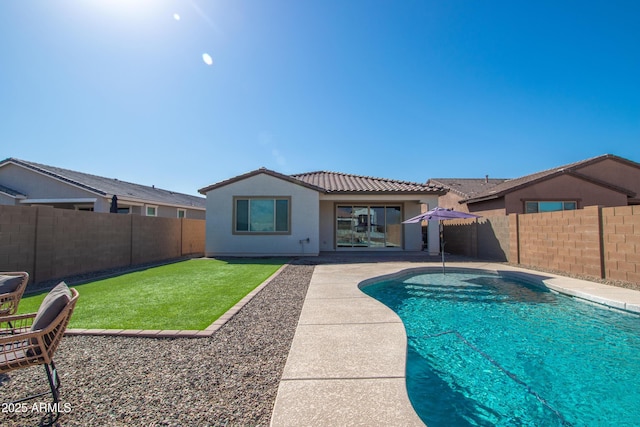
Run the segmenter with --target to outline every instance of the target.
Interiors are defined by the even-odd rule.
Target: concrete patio
[[[407,394],[405,383],[406,336],[403,324],[398,316],[386,306],[361,292],[357,285],[368,279],[397,273],[407,269],[442,266],[436,262],[420,262],[415,256],[405,260],[390,258],[364,262],[358,258],[345,262],[328,262],[316,266],[304,303],[295,335],[279,387],[270,426],[361,426],[384,425],[424,426],[412,407]],[[461,267],[513,272],[538,278],[544,277],[544,283],[551,289],[614,307],[640,313],[640,292],[597,283],[512,267],[504,264],[477,262],[449,262],[447,268]]]

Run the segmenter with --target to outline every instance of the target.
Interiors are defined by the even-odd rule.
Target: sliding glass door
[[[393,205],[336,205],[336,247],[367,248],[385,248],[402,246],[401,233],[401,207]]]

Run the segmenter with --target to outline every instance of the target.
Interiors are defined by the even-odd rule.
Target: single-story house
[[[441,186],[450,190],[447,194],[440,196],[439,206],[477,214],[484,216],[530,213],[577,209],[597,205],[606,207],[635,205],[640,204],[640,164],[611,154],[607,154],[513,179],[491,179],[487,177],[478,179],[436,178],[429,179],[426,183]]]
[[[437,205],[438,197],[446,192],[441,186],[323,171],[289,175],[262,168],[203,188],[198,191],[206,197],[206,256],[317,255],[321,252],[346,251],[419,251],[423,249],[422,236],[420,224],[401,224],[407,219]],[[434,229],[436,241],[438,229]]]
[[[148,216],[201,219],[205,219],[205,198],[184,194],[149,186],[141,185],[118,180],[12,158],[8,158],[0,162],[0,205],[50,206],[58,208],[110,213],[112,206],[113,196],[116,196],[118,213]]]

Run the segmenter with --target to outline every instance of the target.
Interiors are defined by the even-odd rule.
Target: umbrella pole
[[[441,252],[442,264],[442,268],[443,276],[445,273],[445,262],[444,247],[446,242],[444,242],[443,237],[443,225],[441,221],[439,222],[440,234],[440,242]]]

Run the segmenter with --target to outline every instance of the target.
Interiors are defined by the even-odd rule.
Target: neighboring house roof
[[[220,182],[203,188],[198,191],[203,195],[212,190],[260,174],[265,174],[324,193],[378,193],[382,194],[397,193],[419,193],[432,192],[436,194],[447,192],[442,186],[379,178],[370,177],[334,172],[321,171],[290,175],[285,175],[265,168],[261,168]]]
[[[205,209],[205,198],[184,194],[158,188],[154,186],[146,186],[110,178],[103,177],[61,168],[26,161],[14,158],[9,158],[0,162],[0,167],[11,163],[34,171],[66,183],[79,187],[103,197],[110,197],[116,194],[120,199],[150,202],[166,205],[173,205]]]
[[[0,185],[0,193],[3,193],[15,198],[24,198],[27,197],[23,194],[17,191],[2,185]]]
[[[611,154],[607,154],[565,165],[528,175],[518,178],[507,180],[481,192],[470,196],[461,202],[472,203],[501,197],[508,193],[533,184],[565,174],[577,177],[586,181],[626,194],[631,197],[635,196],[635,192],[586,175],[579,172],[580,168],[608,159],[612,159],[636,167],[640,168],[640,164],[634,162]]]
[[[508,180],[504,178],[486,178],[432,178],[427,181],[427,184],[439,185],[444,187],[455,193],[465,199],[472,197],[475,195],[480,194]]]

